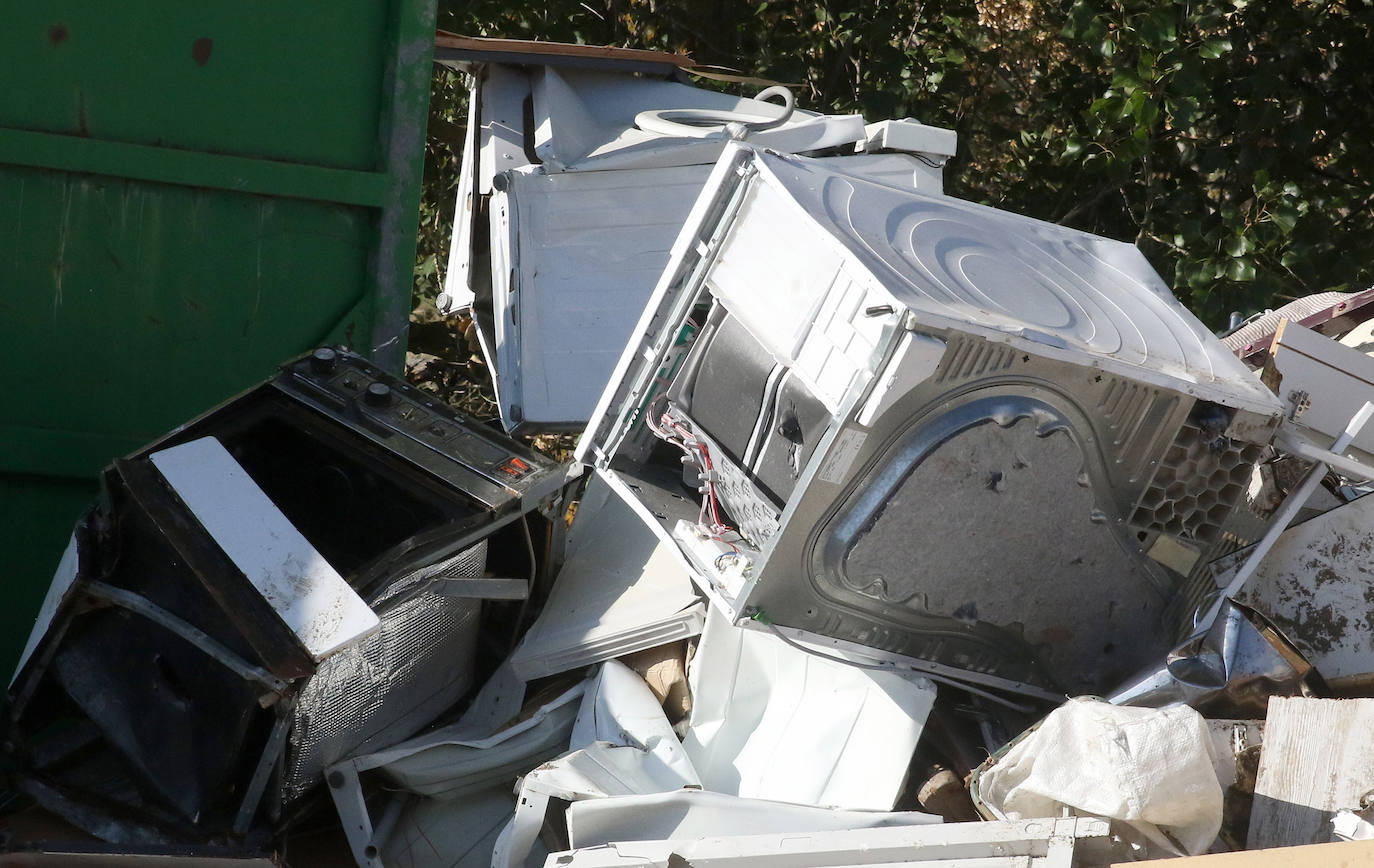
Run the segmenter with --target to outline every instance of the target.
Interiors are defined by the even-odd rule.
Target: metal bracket
[[[91,580],[81,585],[81,591],[89,597],[123,608],[142,616],[177,634],[244,679],[258,682],[276,694],[285,693],[289,683],[276,678],[262,668],[250,663],[196,627],[135,593],[98,581]]]

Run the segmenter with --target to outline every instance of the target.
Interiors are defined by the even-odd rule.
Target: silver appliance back
[[[812,160],[733,145],[714,169],[578,449],[662,537],[673,542],[701,588],[735,620],[869,655],[911,661],[1009,689],[1099,692],[1166,652],[1212,584],[1202,565],[1219,551],[1232,546],[1252,469],[1280,416],[1279,402],[1169,292],[1135,247],[1014,215],[847,174]]]

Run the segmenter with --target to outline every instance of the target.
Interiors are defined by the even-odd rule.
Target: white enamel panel
[[[308,652],[317,661],[379,629],[380,623],[375,613],[291,523],[216,438],[206,437],[151,454],[150,460],[204,528],[301,641]]]

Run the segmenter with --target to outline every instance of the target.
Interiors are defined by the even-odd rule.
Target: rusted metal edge
[[[1271,351],[1273,343],[1281,331],[1282,322],[1290,321],[1307,328],[1318,330],[1318,327],[1337,318],[1351,314],[1374,303],[1374,287],[1353,294],[1330,305],[1300,318],[1284,318],[1279,320],[1274,330],[1258,335],[1240,344],[1231,346],[1232,352],[1242,360],[1253,362],[1256,357],[1267,356]],[[1222,339],[1230,345],[1234,343],[1234,338]]]
[[[685,69],[692,68],[695,64],[690,55],[649,50],[538,41],[465,36],[438,30],[435,39],[435,49],[448,49],[465,52],[528,55],[530,62],[536,62],[541,58],[580,58],[596,60],[616,60],[643,63],[665,64]]]

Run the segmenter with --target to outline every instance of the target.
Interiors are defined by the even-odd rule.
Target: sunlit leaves
[[[1374,106],[1369,96],[1374,67],[1372,0],[895,0],[867,5],[818,0],[547,0],[536,5],[506,0],[444,1],[439,26],[467,33],[691,51],[698,60],[800,85],[799,105],[814,110],[864,113],[870,119],[907,116],[958,129],[959,153],[946,169],[947,190],[960,196],[1136,243],[1176,291],[1207,320],[1220,325],[1230,310],[1266,307],[1274,297],[1370,284],[1374,244]],[[454,153],[440,140],[427,166],[419,277],[433,291],[447,251],[442,225],[451,206]],[[437,115],[461,126],[461,88],[446,80],[436,91]]]

